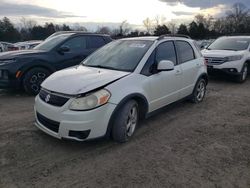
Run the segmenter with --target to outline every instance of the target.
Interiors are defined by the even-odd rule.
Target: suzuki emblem
[[[48,94],[45,99],[45,102],[48,103],[50,99],[50,94]]]

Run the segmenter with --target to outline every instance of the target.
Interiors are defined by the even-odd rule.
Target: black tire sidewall
[[[197,82],[194,89],[191,100],[193,103],[201,103],[204,99],[206,95],[206,89],[207,91],[206,86],[207,85],[205,79],[201,78],[197,81]],[[204,96],[203,96],[202,100],[198,101],[200,100],[198,100],[196,94],[197,96],[196,92],[197,94],[197,89],[199,85],[201,82],[204,82],[205,90]]]
[[[24,75],[23,80],[23,87],[25,91],[29,94],[33,95],[37,95],[39,93],[40,89],[39,87],[39,91],[34,91],[31,87],[30,80],[32,76],[38,73],[42,73],[41,72],[46,74],[46,78],[45,79],[50,75],[50,71],[46,70],[48,69],[40,68],[34,68],[30,70]]]
[[[240,75],[238,77],[237,81],[240,83],[242,83],[246,81],[247,77],[244,79],[243,78],[243,72],[245,67],[247,67],[248,69],[248,67],[247,63],[245,63],[242,68]],[[248,71],[247,76],[249,72],[249,71],[247,68]]]
[[[121,143],[127,142],[131,137],[133,137],[138,126],[139,114],[139,108],[138,103],[134,100],[129,100],[120,107],[122,108],[119,108],[115,114],[115,115],[112,128],[112,134],[113,140],[114,140]],[[127,135],[127,130],[126,125],[125,123],[130,109],[132,109],[135,105],[137,109],[137,116],[138,114],[136,126],[134,131],[132,135],[130,136]]]

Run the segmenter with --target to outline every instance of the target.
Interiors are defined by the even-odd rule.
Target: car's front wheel
[[[241,83],[245,82],[247,78],[248,72],[248,65],[246,62],[243,66],[242,70],[240,74],[237,79],[238,82]]]
[[[40,90],[40,86],[43,81],[50,75],[50,72],[47,70],[43,68],[34,68],[30,70],[24,75],[23,82],[23,87],[26,92],[33,95],[37,95],[38,94]]]
[[[115,141],[120,142],[127,142],[133,135],[137,127],[139,118],[139,110],[138,103],[134,100],[130,100],[121,107],[116,114],[114,121],[112,132],[112,136]]]
[[[205,80],[202,77],[197,83],[195,87],[192,95],[191,100],[194,103],[198,103],[202,102],[206,94],[206,85],[207,85]]]

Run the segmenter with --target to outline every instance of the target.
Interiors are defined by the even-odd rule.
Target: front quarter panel
[[[109,102],[114,104],[118,104],[125,98],[130,95],[135,94],[139,94],[143,96],[144,96],[148,103],[149,104],[150,99],[148,95],[149,90],[150,92],[150,87],[149,85],[145,76],[140,74],[134,73],[131,74],[107,86],[106,89],[110,91],[111,93],[111,97],[109,101]]]

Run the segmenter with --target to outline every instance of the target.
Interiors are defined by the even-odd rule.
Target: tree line
[[[144,30],[133,30],[130,25],[126,20],[121,23],[116,29],[112,29],[106,26],[98,27],[95,32],[98,33],[108,34],[115,38],[130,37],[147,36],[151,35],[158,36],[166,34],[179,34],[188,35],[194,39],[202,39],[217,38],[218,36],[235,34],[244,33],[250,33],[250,11],[243,3],[237,3],[232,6],[230,10],[226,11],[225,16],[219,18],[215,18],[209,15],[205,16],[201,14],[196,15],[193,21],[187,24],[181,24],[177,26],[174,22],[166,23],[165,21],[166,19],[162,16],[157,16],[153,19],[147,18],[143,21]],[[2,19],[0,19],[0,41],[4,41],[13,42],[31,40],[42,40],[46,38],[50,35],[57,31],[68,31],[73,30],[84,31],[88,31],[85,27],[78,24],[73,28],[68,25],[64,24],[60,25],[51,23],[46,23],[42,26],[37,24],[34,20],[28,20],[21,17],[19,26],[15,25],[11,22],[9,18],[5,17]]]

